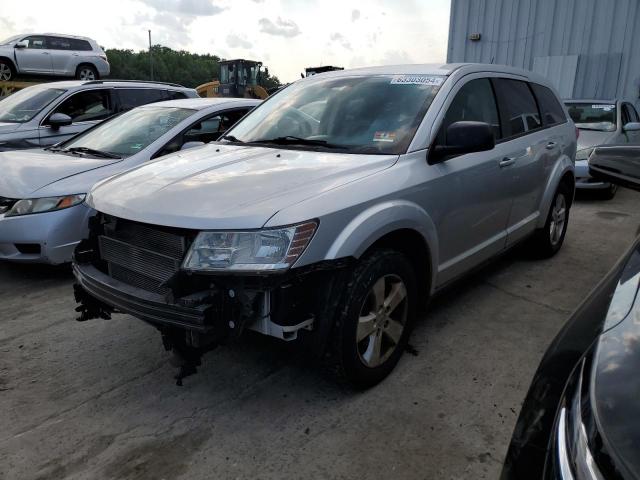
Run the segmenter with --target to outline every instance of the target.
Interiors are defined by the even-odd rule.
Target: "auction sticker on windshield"
[[[440,86],[444,80],[444,76],[422,75],[394,75],[390,83],[393,84],[400,84],[423,85]]]
[[[593,109],[602,109],[606,111],[609,111],[615,108],[615,105],[603,104],[595,104],[591,105],[592,110]]]
[[[393,132],[378,131],[374,133],[373,141],[376,142],[394,142],[396,137],[396,133],[394,132]]]

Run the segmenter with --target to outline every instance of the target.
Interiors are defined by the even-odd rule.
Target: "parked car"
[[[0,101],[0,151],[40,147],[51,145],[64,141],[115,114],[142,105],[158,101],[199,97],[194,90],[177,85],[152,82],[118,81],[62,81],[36,85],[23,89]]]
[[[94,40],[84,37],[45,33],[47,34],[27,34],[15,35],[0,42],[0,81],[6,81],[15,80],[18,75],[39,75],[73,77],[82,80],[96,80],[110,74],[110,67],[106,53]]]
[[[216,139],[259,102],[255,100],[219,99],[190,99],[161,102],[138,107],[102,123],[67,141],[49,148],[0,153],[0,168],[3,173],[0,179],[0,259],[25,262],[42,262],[54,264],[69,262],[74,248],[87,234],[87,220],[93,212],[84,202],[86,194],[96,182],[167,154],[203,145]]]
[[[638,400],[640,392],[640,321],[640,297],[637,293],[640,282],[640,236],[627,252],[578,308],[554,340],[541,361],[522,407],[509,448],[502,474],[502,480],[554,479],[561,480],[579,480],[640,479],[640,404]],[[640,146],[597,147],[590,157],[591,175],[596,179],[640,190]]]
[[[168,348],[172,348],[184,362],[178,380],[195,369],[203,352],[250,329],[288,341],[301,338],[335,375],[363,388],[379,382],[393,369],[405,347],[418,307],[430,296],[475,267],[525,239],[544,257],[560,250],[567,227],[574,188],[575,128],[547,81],[529,72],[493,65],[460,65],[382,67],[325,73],[294,82],[256,108],[217,143],[163,159],[100,183],[89,195],[87,203],[99,213],[91,223],[89,238],[77,247],[73,266],[82,320],[107,316],[116,311],[129,313],[158,327]]]
[[[618,100],[595,100],[572,100],[564,101],[569,113],[580,132],[576,156],[576,188],[583,190],[595,190],[600,192],[605,198],[610,199],[615,196],[618,186],[607,182],[603,182],[593,178],[589,175],[587,159],[595,147],[600,145],[621,144],[640,144],[640,119],[634,106],[629,102]]]

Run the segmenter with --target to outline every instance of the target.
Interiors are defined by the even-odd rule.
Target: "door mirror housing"
[[[72,124],[72,118],[66,114],[60,113],[54,113],[48,118],[47,125],[54,129],[57,129],[63,126],[67,126]]]
[[[596,147],[589,158],[589,174],[594,178],[603,181],[626,187],[635,190],[640,191],[640,146],[604,146],[600,147]]]
[[[443,161],[451,156],[491,150],[495,147],[495,136],[492,128],[488,123],[473,121],[458,121],[449,125],[446,131],[446,144],[442,145],[434,145],[430,154],[430,158],[435,162]]]
[[[26,40],[22,40],[15,43],[14,48],[20,49],[22,48],[26,48],[28,47],[28,43]]]
[[[628,132],[635,131],[639,131],[640,129],[640,122],[628,122],[630,123],[626,123],[623,127],[623,131]]]

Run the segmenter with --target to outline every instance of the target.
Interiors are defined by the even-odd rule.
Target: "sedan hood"
[[[262,227],[270,217],[282,209],[391,166],[397,161],[398,155],[363,155],[244,146],[213,144],[205,147],[178,153],[106,180],[95,187],[91,193],[88,203],[99,211],[116,216],[146,223],[194,229],[253,229]]]
[[[42,188],[56,181],[91,170],[103,167],[119,161],[119,159],[100,159],[68,155],[55,153],[41,149],[28,150],[0,152],[0,196],[11,198],[26,198],[30,196],[38,196],[37,191]],[[66,192],[67,193],[86,193],[80,191]]]
[[[0,135],[5,133],[9,133],[15,131],[20,125],[20,123],[6,122],[0,122]]]
[[[577,151],[587,148],[593,147],[610,143],[610,140],[615,136],[615,132],[607,132],[591,130],[580,129],[580,134],[577,143]]]

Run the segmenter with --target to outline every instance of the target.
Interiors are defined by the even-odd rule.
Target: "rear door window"
[[[505,79],[494,79],[496,90],[499,99],[503,130],[506,138],[516,137],[541,128],[542,124],[537,104],[530,87],[526,82],[517,80]]]
[[[116,89],[119,99],[119,111],[126,111],[139,106],[160,101],[165,100],[164,90],[148,88],[139,88],[135,89],[124,88],[120,89]]]
[[[167,90],[165,92],[165,99],[168,100],[186,99],[187,95],[183,92],[179,91]]]
[[[543,125],[548,126],[555,125],[563,123],[567,120],[563,109],[556,96],[551,89],[538,84],[532,83],[531,87],[537,99],[542,116]]]
[[[47,37],[47,48],[55,50],[73,50],[72,45],[70,39],[59,37]]]
[[[459,90],[449,107],[445,116],[437,137],[437,143],[441,145],[446,144],[446,130],[453,123],[459,121],[474,121],[485,122],[491,126],[497,141],[502,137],[497,104],[489,78],[470,80]]]
[[[631,122],[638,122],[638,117],[637,113],[631,104],[625,102],[622,106],[622,124],[624,125]]]
[[[52,113],[62,113],[71,117],[74,123],[81,122],[101,120],[105,119],[114,114],[113,103],[108,89],[99,89],[97,90],[89,90],[80,92],[72,95],[61,103]]]

